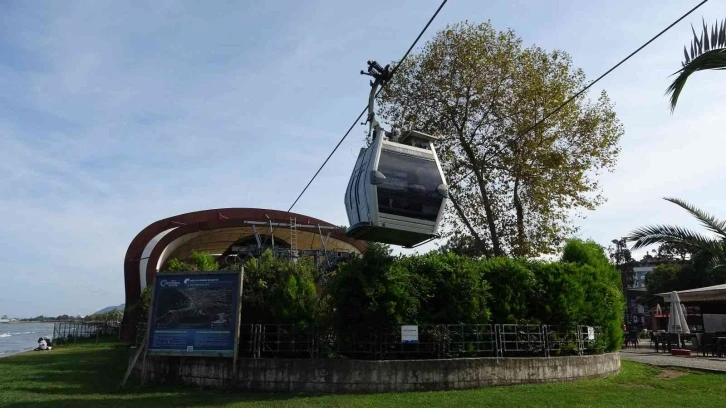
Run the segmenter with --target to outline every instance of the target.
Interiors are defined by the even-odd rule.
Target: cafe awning
[[[720,284],[722,285],[717,285],[681,291],[678,291],[678,295],[682,303],[710,301],[726,301],[726,284]],[[656,294],[662,297],[666,303],[670,303],[671,292],[670,292]]]

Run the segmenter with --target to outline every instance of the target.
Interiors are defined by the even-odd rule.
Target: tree
[[[0,317],[0,319],[7,320],[9,319],[7,315],[2,315],[2,317]]]
[[[707,70],[719,70],[726,69],[726,19],[721,21],[720,27],[717,21],[710,31],[710,35],[704,19],[703,24],[703,30],[699,38],[692,26],[693,38],[690,48],[690,55],[687,49],[684,45],[684,61],[681,69],[677,71],[674,75],[678,75],[673,82],[667,89],[666,94],[670,94],[670,101],[671,113],[675,108],[679,97],[690,75],[698,71]]]
[[[663,259],[678,261],[683,261],[687,260],[691,258],[691,253],[687,246],[677,243],[663,243],[658,247],[657,252],[657,257]]]
[[[646,275],[646,286],[649,297],[661,293],[675,291],[679,291],[720,284],[726,282],[726,268],[712,268],[710,265],[710,258],[699,254],[684,263],[675,263],[660,265]]]
[[[631,252],[627,247],[627,238],[622,238],[620,239],[615,239],[610,242],[616,246],[608,248],[609,254],[611,260],[619,271],[621,275],[621,283],[624,291],[633,285],[635,280],[635,273],[633,268],[635,264],[635,260],[632,257]]]
[[[707,257],[711,266],[719,267],[726,263],[726,221],[720,220],[714,216],[682,200],[675,198],[664,198],[665,200],[675,204],[686,210],[700,222],[710,233],[715,234],[715,237],[707,236],[682,227],[670,225],[655,225],[643,227],[631,232],[626,240],[634,242],[632,249],[638,249],[655,244],[668,244],[675,245],[682,250],[686,250],[693,254],[697,254],[702,257]]]
[[[583,71],[575,68],[569,55],[561,51],[547,52],[535,46],[525,48],[513,31],[496,32],[489,23],[476,24],[465,22],[448,26],[402,64],[388,87],[382,92],[380,116],[394,128],[402,129],[415,128],[440,136],[437,147],[450,187],[450,206],[445,220],[450,236],[465,243],[467,239],[485,256],[497,256],[509,253],[519,256],[554,253],[566,237],[576,230],[570,215],[584,209],[593,209],[603,201],[597,179],[598,172],[612,169],[619,151],[618,142],[624,130],[614,113],[612,104],[604,92],[592,103],[585,94],[580,95],[533,131],[525,132],[582,88],[587,80]]]
[[[449,253],[476,258],[482,257],[486,254],[473,238],[471,235],[457,235],[449,238],[447,242],[438,249],[444,253]]]
[[[676,290],[683,290],[678,282],[678,274],[681,269],[681,265],[669,264],[656,266],[651,272],[646,275],[645,281],[647,292],[651,297],[659,293],[668,292]]]

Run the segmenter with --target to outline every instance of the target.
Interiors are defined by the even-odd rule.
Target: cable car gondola
[[[372,76],[368,110],[368,120],[370,124],[371,144],[360,151],[346,191],[345,204],[350,226],[346,232],[348,236],[358,239],[408,247],[413,247],[438,237],[437,233],[448,197],[448,188],[434,146],[437,137],[411,130],[398,134],[384,131],[374,117],[374,102],[376,90],[392,77],[389,65],[383,68],[375,62],[369,62],[368,73],[360,73]]]

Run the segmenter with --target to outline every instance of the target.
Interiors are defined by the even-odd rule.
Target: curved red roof
[[[137,234],[131,242],[127,250],[124,261],[124,270],[126,301],[127,307],[131,307],[139,299],[141,292],[141,282],[140,265],[144,251],[152,240],[164,231],[170,231],[161,238],[147,257],[146,269],[144,274],[147,282],[152,282],[156,273],[156,265],[165,249],[172,242],[181,237],[201,231],[250,226],[246,222],[255,222],[289,223],[291,217],[296,219],[297,224],[318,225],[325,227],[336,227],[330,233],[331,238],[349,244],[362,253],[366,247],[365,242],[350,238],[345,235],[345,229],[316,218],[296,213],[288,213],[284,211],[254,208],[221,208],[192,212],[169,217],[150,224]],[[125,316],[124,323],[130,323]]]

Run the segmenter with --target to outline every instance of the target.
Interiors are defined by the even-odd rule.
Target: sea
[[[38,338],[43,337],[52,338],[54,323],[0,323],[0,358],[26,351],[32,350],[38,346]]]

